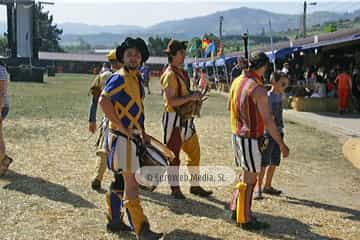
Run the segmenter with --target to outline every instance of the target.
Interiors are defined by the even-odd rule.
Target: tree
[[[191,57],[200,57],[202,56],[201,47],[202,42],[200,38],[198,37],[194,37],[188,44],[188,52]]]
[[[57,25],[53,23],[53,16],[49,14],[49,11],[42,11],[44,10],[40,3],[36,3],[35,6],[35,16],[34,14],[35,22],[35,33],[34,40],[35,38],[34,48],[41,51],[58,52],[58,51],[62,52],[63,50],[59,44],[59,40],[61,40],[61,36],[63,32],[63,30],[57,27]]]
[[[323,32],[328,32],[326,33],[330,32],[333,32],[337,31],[337,25],[335,23],[331,23],[329,24],[328,24],[324,27]]]
[[[164,38],[158,37],[149,37],[148,40],[148,45],[149,51],[151,56],[165,56],[163,50],[166,49],[168,44],[171,39],[166,37]]]
[[[92,48],[92,46],[82,38],[80,36],[77,41],[78,41],[78,44],[74,45],[68,46],[65,47],[65,51],[68,52],[84,53],[91,52]]]

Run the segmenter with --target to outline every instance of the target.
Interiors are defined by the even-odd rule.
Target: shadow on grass
[[[270,228],[262,231],[258,233],[269,238],[276,239],[292,240],[293,239],[322,240],[341,240],[337,238],[324,236],[316,233],[312,232],[311,225],[306,224],[296,219],[292,218],[285,217],[279,216],[274,216],[266,214],[256,213],[255,215],[260,219],[266,222],[270,223]],[[321,225],[316,225],[316,227],[321,227]]]
[[[199,234],[195,233],[185,230],[176,229],[172,231],[166,234],[166,235],[164,238],[164,240],[184,240],[182,239],[191,240],[220,240],[223,238],[215,238],[204,235]]]
[[[360,221],[360,212],[359,210],[343,207],[336,206],[322,203],[305,199],[298,198],[289,196],[286,196],[286,200],[283,201],[290,203],[291,204],[313,207],[330,211],[345,213],[351,215],[344,218],[352,220],[356,221]]]
[[[190,231],[178,229],[176,229],[169,232],[165,233],[165,236],[161,239],[166,240],[214,240],[222,240],[222,238],[215,238],[200,234],[194,233]],[[122,232],[120,233],[116,233],[116,235],[120,238],[118,239],[136,240],[136,237],[134,233],[128,232]]]
[[[142,201],[147,201],[169,208],[169,210],[176,214],[182,215],[183,214],[191,214],[192,216],[205,217],[212,219],[222,219],[226,222],[233,224],[235,227],[235,222],[230,219],[230,211],[218,206],[194,200],[188,198],[184,200],[175,200],[169,195],[157,192],[141,191],[141,194],[146,197]],[[255,213],[260,221],[264,221],[270,224],[270,228],[263,231],[256,232],[260,235],[276,239],[325,239],[323,240],[337,239],[320,235],[312,231],[312,225],[307,224],[293,218],[278,216],[274,216],[261,213]],[[168,234],[170,237],[164,239],[215,239],[205,236],[199,235],[189,232],[176,229]],[[349,212],[349,209],[341,209],[344,211]],[[321,225],[316,225],[316,227],[321,227]],[[240,227],[238,231],[243,231]],[[323,207],[328,206],[320,204]],[[340,210],[336,206],[335,209]],[[332,206],[329,206],[331,210]]]
[[[219,207],[213,204],[210,204],[187,198],[184,200],[178,200],[174,198],[168,194],[162,194],[164,193],[146,191],[142,190],[140,194],[148,198],[142,199],[145,201],[152,202],[159,205],[169,208],[169,210],[178,215],[188,214],[192,214],[194,216],[205,217],[213,219],[222,219],[226,221],[230,222],[230,212],[225,210],[224,207]],[[205,199],[211,201],[211,198]],[[222,201],[219,202],[223,203]]]
[[[21,192],[25,194],[31,195],[35,195],[46,198],[53,201],[66,203],[78,208],[97,208],[94,204],[84,199],[80,196],[76,194],[71,192],[65,187],[59,184],[54,183],[47,181],[43,179],[20,174],[9,170],[9,172],[1,179],[5,179],[11,182],[3,187],[4,189],[16,191]]]

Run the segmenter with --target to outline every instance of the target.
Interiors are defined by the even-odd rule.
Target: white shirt
[[[284,68],[280,71],[286,74],[288,74],[289,70],[287,68],[283,67]]]

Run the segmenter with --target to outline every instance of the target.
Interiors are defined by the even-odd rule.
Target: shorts
[[[259,147],[259,140],[257,139],[245,138],[240,136],[234,135],[232,137],[232,143],[234,151],[235,157],[235,164],[243,169],[243,170],[255,173],[260,173],[261,169],[262,161],[262,154]]]
[[[9,110],[9,106],[4,106],[1,111],[1,115],[2,119],[5,119],[7,117]]]
[[[107,136],[108,138],[108,159],[107,164],[109,169],[116,173],[135,173],[140,167],[137,145],[133,140],[129,140],[126,136],[120,133],[110,130]]]
[[[267,144],[267,145],[263,152],[262,161],[262,166],[265,167],[271,165],[278,166],[280,165],[281,155],[280,147],[270,135],[266,135],[263,137],[265,137]],[[285,135],[281,134],[282,138]]]

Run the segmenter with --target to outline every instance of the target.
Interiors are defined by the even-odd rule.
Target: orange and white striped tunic
[[[237,77],[233,82],[231,86],[229,98],[230,103],[229,104],[231,116],[231,125],[232,133],[235,135],[247,138],[251,138],[256,139],[262,137],[264,133],[264,125],[263,120],[258,110],[256,101],[252,95],[255,89],[259,87],[263,87],[263,83],[262,79],[253,72],[249,72],[244,75]]]

